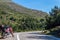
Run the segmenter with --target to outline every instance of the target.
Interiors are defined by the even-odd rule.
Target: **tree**
[[[52,12],[48,12],[51,14],[50,15],[46,17],[46,25],[48,25],[44,28],[49,29],[51,29],[55,27],[60,25],[60,8],[56,6],[50,11]]]

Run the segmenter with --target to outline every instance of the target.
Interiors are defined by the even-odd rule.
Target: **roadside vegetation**
[[[17,12],[15,12],[11,11],[13,12],[9,11],[8,12],[4,10],[0,10],[0,24],[11,25],[13,28],[15,32],[25,31],[29,31],[40,30],[42,29],[42,24],[44,20],[45,19],[40,18],[36,18],[32,16],[25,14]]]
[[[30,11],[31,10],[21,7],[20,6],[18,7],[18,5],[16,5],[15,3],[0,3],[0,25],[5,24],[5,25],[11,25],[14,31],[16,32],[21,32],[21,31],[34,31],[34,30],[41,30],[45,28],[42,28],[42,24],[44,24],[44,21],[46,21],[44,20],[44,17],[43,17],[45,15],[44,12],[43,13],[39,11],[36,11],[36,10],[33,11],[33,10]],[[20,11],[25,10],[25,11],[23,11],[22,13]],[[26,10],[28,10],[27,12],[25,12]],[[15,5],[15,6],[12,6]],[[19,8],[22,8],[22,9]],[[10,6],[10,5],[12,5]],[[19,10],[21,10],[19,11]],[[28,12],[28,14],[27,13]],[[34,16],[34,15],[36,15]],[[24,12],[25,12],[25,13]],[[39,14],[38,13],[39,13]],[[41,13],[41,14],[40,14]],[[29,15],[30,14],[30,15]],[[37,14],[38,14],[38,15]],[[41,16],[40,16],[41,15]],[[43,15],[43,16],[42,16]]]
[[[46,24],[45,30],[49,30],[47,31],[49,32],[45,31],[47,35],[48,34],[53,35],[57,37],[60,37],[60,8],[56,6],[49,12],[49,16],[46,16],[46,20],[45,24]]]
[[[0,25],[3,24],[7,25],[11,25],[13,29],[15,32],[28,31],[41,30],[48,30],[44,32],[47,34],[54,35],[59,36],[60,34],[60,8],[56,6],[49,12],[49,15],[46,15],[45,18],[41,17],[36,17],[26,14],[15,11],[11,9],[7,9],[9,8],[7,6],[6,9],[4,7],[0,7]],[[3,8],[3,9],[2,10],[2,8]],[[47,33],[47,31],[48,31],[48,32]],[[56,35],[56,34],[57,34],[58,35]]]

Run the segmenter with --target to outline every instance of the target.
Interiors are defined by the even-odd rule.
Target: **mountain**
[[[28,30],[26,31],[31,30],[41,30],[40,27],[41,25],[39,24],[41,24],[40,20],[42,17],[42,22],[44,19],[43,18],[48,14],[45,12],[40,11],[32,9],[27,8],[17,4],[13,2],[11,2],[11,0],[8,1],[10,2],[6,2],[8,0],[4,0],[6,1],[4,2],[0,2],[0,26],[2,24],[7,25],[11,25],[12,26],[14,31],[24,31]]]
[[[0,3],[1,8],[0,6],[1,9],[2,5],[5,10],[6,8],[5,12],[7,9],[7,11],[11,9],[11,10],[16,11],[22,13],[26,13],[24,14],[30,15],[36,17],[44,17],[48,14],[47,13],[42,11],[31,9],[24,7],[13,2],[7,2],[3,3]]]

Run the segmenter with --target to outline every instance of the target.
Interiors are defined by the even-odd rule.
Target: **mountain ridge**
[[[12,8],[17,11],[23,13],[25,13],[31,15],[40,16],[41,17],[42,16],[43,18],[43,14],[45,17],[47,13],[45,12],[33,9],[30,9],[23,6],[19,5],[15,3],[12,3]],[[11,7],[11,6],[10,5],[10,7]]]
[[[18,32],[22,31],[35,30],[40,30],[41,24],[40,20],[44,20],[44,18],[47,14],[44,13],[46,12],[43,12],[35,10],[29,9],[15,3],[11,2],[0,2],[0,24],[9,25],[11,25],[14,31],[18,31]]]
[[[47,14],[47,13],[42,11],[31,9],[24,7],[13,2],[8,2],[4,3],[0,4],[0,5],[5,4],[4,8],[6,6],[13,10],[18,12],[23,13],[34,16],[38,17],[36,16],[42,17],[46,16]],[[43,15],[44,15],[45,16],[43,16]]]

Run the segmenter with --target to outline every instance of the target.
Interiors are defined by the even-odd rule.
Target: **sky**
[[[60,0],[11,0],[14,2],[25,7],[32,9],[41,10],[48,13],[51,9],[52,8],[55,6],[56,6],[60,7]]]

